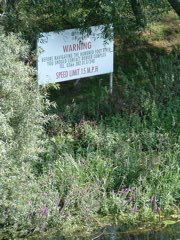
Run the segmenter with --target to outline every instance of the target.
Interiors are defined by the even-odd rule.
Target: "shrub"
[[[13,34],[5,35],[1,30],[0,41],[0,225],[5,229],[9,227],[17,230],[42,228],[42,222],[51,221],[51,212],[58,211],[58,193],[54,188],[52,175],[48,174],[37,177],[34,173],[38,172],[35,166],[43,160],[39,157],[44,151],[45,135],[44,130],[44,126],[49,119],[45,112],[49,106],[49,103],[44,96],[40,92],[36,82],[34,79],[35,71],[29,66],[24,64],[24,61],[27,56],[29,50],[25,43],[18,37]],[[51,211],[42,209],[48,208],[52,200]],[[43,216],[43,211],[46,211]],[[52,216],[55,217],[53,212]]]

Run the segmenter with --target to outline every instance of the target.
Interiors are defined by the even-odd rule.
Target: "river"
[[[176,224],[170,225],[161,229],[158,231],[150,231],[140,232],[123,232],[121,228],[120,227],[110,226],[100,230],[95,233],[90,237],[72,237],[58,236],[58,234],[53,237],[47,239],[50,240],[72,240],[70,239],[77,240],[126,240],[180,240],[180,222]]]

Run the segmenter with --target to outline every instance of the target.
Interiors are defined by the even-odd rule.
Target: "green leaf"
[[[163,221],[163,224],[168,225],[172,225],[177,223],[177,221],[171,220],[167,220]]]

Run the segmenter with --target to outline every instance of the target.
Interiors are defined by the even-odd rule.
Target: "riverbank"
[[[96,223],[94,227],[90,229],[80,228],[75,232],[71,233],[71,231],[64,231],[57,229],[52,230],[46,233],[42,233],[28,239],[32,240],[37,239],[51,239],[64,240],[68,239],[81,240],[87,239],[92,240],[96,239],[100,240],[111,239],[118,240],[122,239],[123,240],[127,238],[130,239],[134,237],[138,239],[148,240],[150,236],[159,239],[172,239],[176,240],[179,236],[179,224],[180,224],[178,215],[171,217],[171,220],[166,220],[159,222],[147,222],[144,226],[143,223],[135,224],[130,225],[129,223],[125,224],[124,222],[120,224],[116,222],[116,225],[113,220],[109,218],[104,221],[104,226],[100,226],[98,227]]]
[[[180,88],[179,77],[179,56],[176,29],[167,36],[174,35],[168,41],[168,45],[157,45],[157,41],[161,41],[169,27],[161,24],[159,28],[150,31],[129,39],[122,39],[122,44],[116,44],[116,63],[114,77],[115,82],[113,96],[108,95],[108,79],[100,77],[84,80],[75,87],[72,82],[61,84],[60,89],[51,89],[44,95],[43,89],[41,95],[30,75],[34,74],[33,70],[23,65],[21,60],[27,49],[15,36],[3,37],[1,43],[1,56],[7,56],[1,60],[4,87],[1,96],[2,100],[0,105],[2,109],[1,120],[3,126],[0,130],[1,137],[0,154],[1,158],[0,191],[1,198],[0,207],[0,225],[3,238],[8,234],[8,239],[13,239],[19,236],[25,238],[37,233],[43,233],[58,227],[63,232],[72,234],[83,232],[87,234],[100,227],[104,227],[111,222],[121,225],[149,226],[161,222],[164,216],[178,215],[179,207],[179,144],[179,122],[180,114],[179,109],[180,103],[179,92]],[[49,103],[48,98],[56,103],[56,108]],[[15,78],[14,73],[20,74]],[[16,46],[16,54],[13,47]],[[9,72],[10,66],[13,71]]]

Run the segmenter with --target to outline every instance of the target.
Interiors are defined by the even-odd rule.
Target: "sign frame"
[[[90,27],[92,33],[82,33],[81,29],[72,29],[64,30],[60,32],[56,32],[42,33],[40,37],[37,42],[38,56],[38,84],[41,85],[50,83],[63,82],[78,79],[101,75],[106,74],[110,74],[110,93],[112,93],[113,78],[114,64],[114,43],[113,39],[106,39],[103,34],[104,25]],[[77,59],[82,61],[72,61]],[[62,62],[64,64],[57,65]],[[57,49],[58,47],[58,52],[56,55]],[[59,66],[59,72],[57,70]],[[52,76],[54,75],[56,71],[56,75]],[[86,61],[83,59],[87,59]]]

